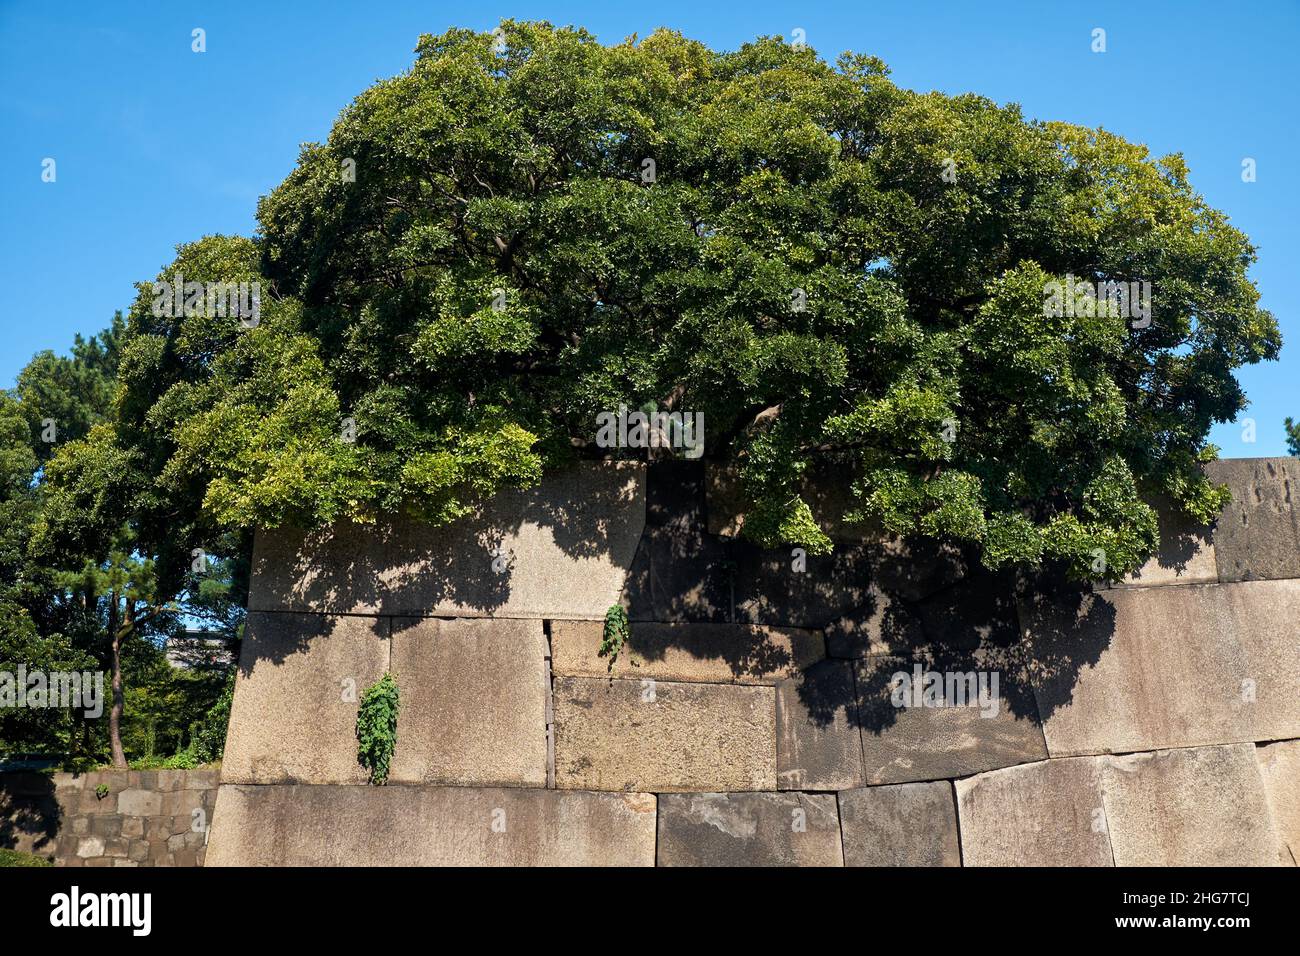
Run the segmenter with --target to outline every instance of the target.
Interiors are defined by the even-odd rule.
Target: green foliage
[[[256,330],[211,317],[155,318],[145,286],[127,321],[116,433],[95,438],[99,461],[133,466],[145,540],[158,543],[160,579],[173,573],[162,530],[179,522],[182,543],[287,522],[313,524],[405,510],[435,522],[453,519],[502,486],[524,486],[574,458],[643,454],[594,447],[595,415],[624,403],[704,412],[710,458],[738,463],[747,506],[744,533],[765,546],[832,547],[803,494],[805,476],[831,461],[850,469],[857,501],[843,518],[979,546],[990,567],[1057,562],[1090,577],[1100,549],[1110,577],[1132,569],[1155,542],[1141,495],[1166,494],[1195,516],[1211,514],[1224,495],[1201,475],[1211,424],[1232,419],[1246,404],[1234,370],[1277,355],[1281,336],[1246,273],[1255,249],[1192,189],[1180,155],[1158,158],[1106,131],[1034,120],[976,95],[917,94],[894,86],[879,59],[846,53],[833,65],[771,37],[722,53],[664,30],[607,48],[583,30],[504,21],[501,38],[460,29],[421,38],[411,70],[364,91],[341,115],[325,143],[306,145],[294,172],[259,205],[260,239],[209,237],[181,249],[166,271],[198,280],[259,279],[273,289]],[[1114,311],[1044,316],[1045,284],[1068,277],[1152,282],[1151,325],[1133,329]],[[355,442],[341,438],[344,418],[355,422]]]
[[[384,785],[388,776],[390,763],[395,746],[398,715],[400,705],[398,687],[392,675],[386,673],[381,679],[365,691],[359,704],[356,728],[358,743],[358,762],[368,771],[371,784]]]
[[[224,753],[224,747],[234,694],[235,676],[232,670],[226,681],[221,694],[209,709],[192,741],[192,746],[196,759],[201,763],[219,761]]]
[[[96,786],[95,791],[97,798],[101,800],[108,796],[110,789],[108,785],[102,783]]]
[[[227,675],[214,668],[179,670],[168,663],[161,648],[166,638],[182,629],[182,615],[219,633],[235,635],[242,619],[242,555],[222,556],[241,547],[240,539],[219,532],[201,541],[210,554],[203,573],[192,570],[190,551],[148,541],[141,526],[184,502],[139,493],[143,483],[142,455],[122,444],[115,396],[126,325],[119,316],[107,331],[87,341],[77,338],[69,357],[41,353],[20,373],[18,389],[0,396],[0,669],[102,671],[109,697],[116,635],[125,692],[119,731],[126,759],[158,760],[183,748],[186,729],[213,704]],[[23,709],[0,712],[0,750],[60,757],[70,765],[100,766],[111,753],[111,714],[87,719],[79,710]],[[49,418],[57,422],[56,441],[46,442],[41,423]],[[159,521],[158,541],[173,537],[164,517]],[[159,554],[171,561],[162,575]]]
[[[1285,420],[1284,425],[1286,433],[1288,450],[1291,455],[1300,457],[1300,423],[1295,422],[1289,415]]]
[[[603,630],[602,641],[598,650],[598,657],[609,657],[608,669],[612,670],[618,656],[630,635],[630,626],[625,609],[620,604],[611,606],[606,612]]]
[[[10,849],[0,848],[0,868],[7,867],[45,867],[54,865],[50,861],[39,856]]]

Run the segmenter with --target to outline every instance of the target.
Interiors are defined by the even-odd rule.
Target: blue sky
[[[829,59],[847,48],[882,56],[899,85],[919,90],[974,91],[1001,102],[1019,102],[1028,116],[1104,127],[1161,153],[1184,152],[1196,187],[1254,240],[1261,257],[1252,274],[1290,343],[1279,362],[1243,370],[1257,441],[1245,442],[1241,424],[1220,426],[1212,437],[1227,458],[1285,454],[1282,418],[1300,415],[1300,237],[1300,192],[1293,165],[1300,153],[1295,87],[1300,20],[1298,0],[1268,0],[1244,5],[1206,2],[948,2],[861,0],[839,3],[555,3],[169,2],[47,4],[0,1],[0,275],[4,280],[0,387],[8,387],[35,350],[66,351],[75,332],[94,333],[133,298],[132,282],[153,278],[178,243],[213,233],[253,233],[256,200],[291,171],[301,142],[323,140],[340,109],[370,83],[408,68],[417,36],[459,26],[490,30],[503,16],[583,25],[607,43],[667,25],[718,48],[731,49],[756,36],[805,31],[807,42]],[[207,53],[191,52],[191,30],[206,30]],[[1106,29],[1107,52],[1092,53],[1092,30]],[[1241,182],[1244,157],[1256,159],[1257,181]],[[42,160],[55,158],[57,181],[41,182]]]

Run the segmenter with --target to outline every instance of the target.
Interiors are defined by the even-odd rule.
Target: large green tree
[[[976,95],[917,94],[894,86],[878,58],[846,53],[834,65],[772,37],[722,53],[667,31],[605,47],[584,31],[505,21],[497,36],[461,30],[420,38],[413,68],[362,93],[260,206],[257,239],[210,237],[185,247],[157,279],[264,283],[259,324],[206,314],[158,316],[147,284],[129,315],[118,422],[88,440],[95,452],[54,467],[80,513],[100,513],[106,528],[131,513],[165,581],[179,580],[190,547],[260,526],[361,519],[403,510],[431,521],[451,520],[501,485],[524,485],[573,458],[645,454],[597,447],[596,416],[625,404],[704,413],[707,457],[738,464],[748,505],[745,532],[763,544],[830,548],[801,492],[809,474],[827,464],[854,474],[851,520],[979,546],[989,567],[1061,562],[1076,574],[1116,576],[1138,566],[1156,543],[1156,517],[1143,498],[1166,495],[1197,519],[1213,518],[1227,494],[1203,477],[1211,424],[1233,419],[1246,403],[1235,369],[1277,356],[1281,336],[1247,274],[1255,253],[1247,239],[1193,190],[1180,155],[1161,157],[1104,130],[1034,120]],[[1149,282],[1149,310],[1140,322],[1111,308],[1044,308],[1052,283]],[[94,475],[116,461],[126,477],[109,493]]]
[[[96,761],[106,749],[114,765],[126,766],[125,732],[144,720],[163,727],[150,736],[165,748],[178,747],[196,711],[206,710],[221,692],[224,674],[179,674],[162,659],[161,642],[195,619],[228,634],[238,630],[241,600],[234,584],[236,563],[215,554],[211,560],[191,561],[187,573],[166,583],[159,582],[152,550],[140,531],[141,503],[130,492],[140,484],[136,462],[118,446],[117,372],[124,322],[119,315],[109,329],[87,341],[78,336],[69,355],[41,352],[20,372],[15,390],[0,396],[0,671],[107,671],[105,713],[89,720],[81,710],[19,708],[0,712],[0,746]],[[126,714],[127,688],[133,688],[136,714]]]

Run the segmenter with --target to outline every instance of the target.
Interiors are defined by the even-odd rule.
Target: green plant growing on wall
[[[110,791],[108,785],[102,783],[96,786],[95,791],[97,798],[101,800],[108,796]]]
[[[630,626],[625,609],[620,605],[613,605],[606,612],[602,641],[597,654],[602,657],[609,656],[608,669],[611,670],[620,652],[630,635]]]
[[[380,680],[365,691],[359,705],[356,728],[358,743],[358,762],[369,771],[370,783],[381,786],[386,783],[396,740],[397,722],[400,704],[398,686],[392,675],[386,673]]]

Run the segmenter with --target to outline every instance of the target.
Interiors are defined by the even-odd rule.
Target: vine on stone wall
[[[392,675],[387,673],[381,679],[365,691],[359,705],[356,727],[358,743],[358,762],[369,771],[370,783],[381,786],[386,783],[395,746],[398,714],[400,705],[398,685]]]
[[[630,635],[630,626],[625,609],[620,605],[613,605],[606,612],[602,642],[598,652],[601,657],[610,656],[608,669],[612,670],[617,657]]]

